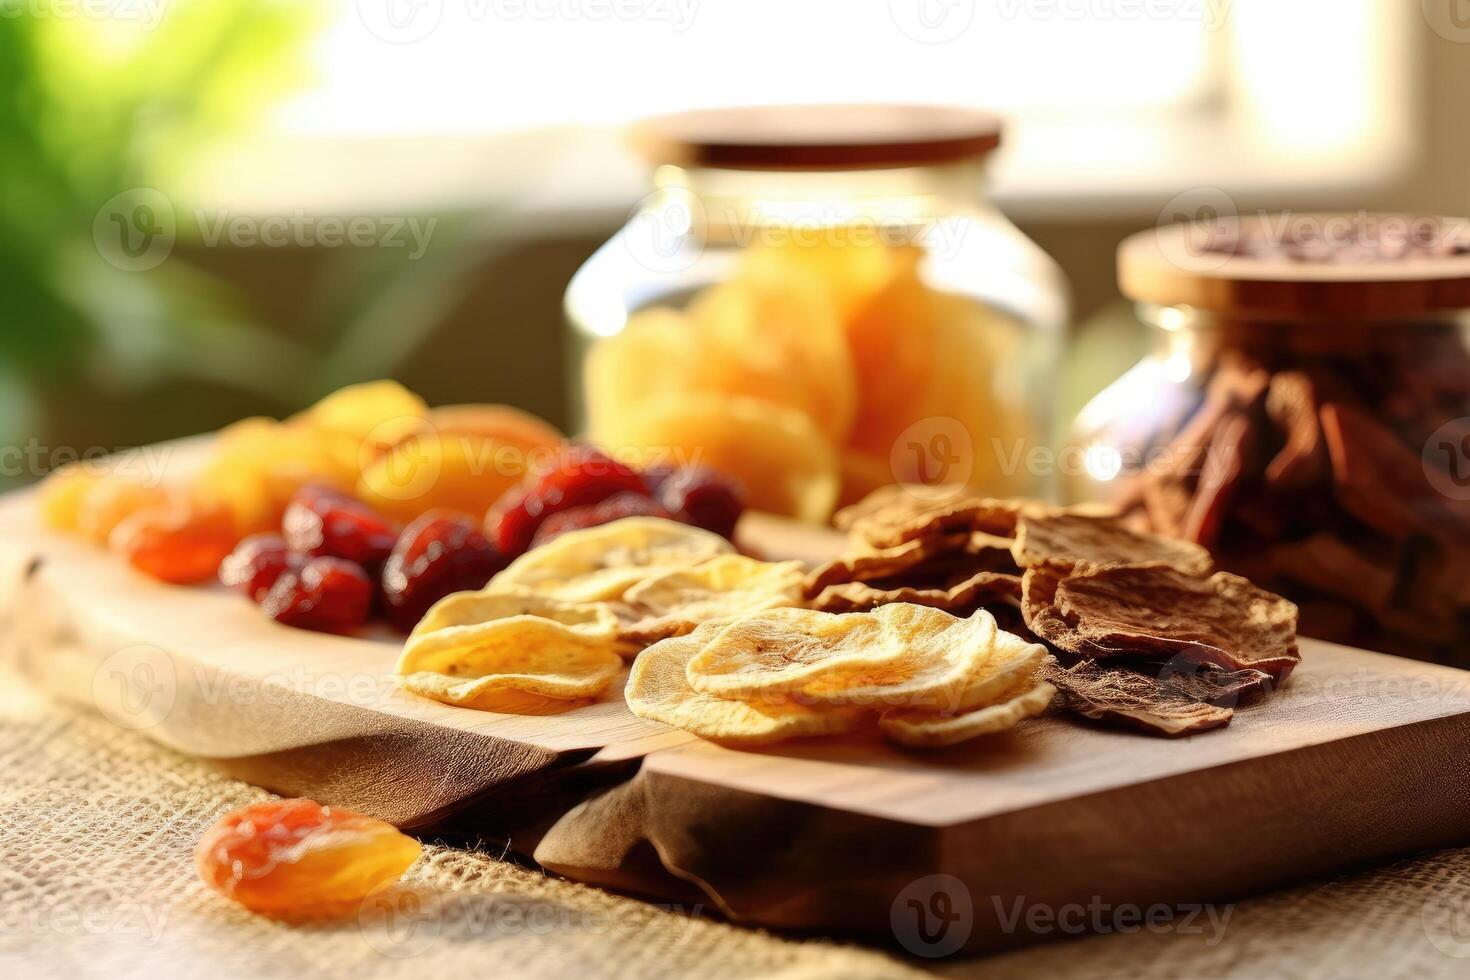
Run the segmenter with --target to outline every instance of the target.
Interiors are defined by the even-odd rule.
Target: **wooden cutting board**
[[[1267,703],[1241,710],[1231,727],[1175,742],[1153,739],[1048,715],[1007,732],[939,753],[903,752],[868,736],[809,740],[758,751],[727,749],[629,715],[617,690],[596,703],[553,714],[497,714],[449,707],[400,692],[391,673],[399,644],[391,635],[338,639],[266,622],[246,600],[218,588],[178,588],[152,582],[88,543],[39,530],[29,493],[0,501],[0,600],[5,658],[55,695],[93,706],[118,723],[274,791],[352,807],[414,830],[499,836],[548,869],[577,879],[720,911],[738,922],[865,936],[926,956],[988,949],[1067,936],[1131,908],[1168,907],[1180,922],[1194,907],[1402,853],[1470,841],[1470,673],[1304,640],[1303,663],[1285,689]],[[772,555],[819,558],[841,544],[829,533],[753,516],[741,528],[747,547]]]

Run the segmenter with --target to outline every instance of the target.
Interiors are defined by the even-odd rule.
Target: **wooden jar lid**
[[[1389,214],[1333,214],[1321,213],[1218,218],[1208,222],[1178,223],[1139,233],[1124,240],[1118,250],[1118,281],[1123,294],[1138,302],[1170,306],[1185,305],[1220,313],[1386,317],[1470,309],[1470,219]]]
[[[631,134],[635,146],[653,163],[744,170],[833,170],[890,168],[947,163],[982,156],[1000,144],[1001,124],[995,116],[975,110],[927,105],[831,105],[750,107],[696,111],[652,118],[635,125]]]

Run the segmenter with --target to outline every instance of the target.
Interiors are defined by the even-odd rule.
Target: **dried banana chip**
[[[408,690],[451,704],[468,707],[485,707],[494,696],[510,689],[560,699],[592,698],[603,691],[620,672],[623,662],[616,649],[618,621],[611,611],[604,606],[571,604],[539,597],[465,593],[447,598],[437,605],[408,639],[396,668]]]
[[[1043,566],[1062,572],[1120,565],[1167,565],[1189,575],[1204,576],[1213,571],[1213,560],[1206,549],[1194,543],[1133,531],[1116,518],[1062,510],[1027,508],[1019,515],[1013,552],[1016,563],[1024,568]]]
[[[634,663],[624,694],[629,708],[634,715],[668,724],[707,739],[729,743],[766,744],[790,737],[829,735],[851,730],[862,721],[859,712],[808,707],[788,701],[753,702],[725,699],[698,692],[690,685],[687,675],[688,664],[725,625],[717,622],[702,625],[690,635],[662,640],[645,650]]]
[[[661,571],[690,566],[733,551],[733,546],[722,536],[661,518],[631,517],[596,527],[570,532],[522,556],[491,580],[485,592],[532,592],[574,602],[598,602],[620,599],[629,588]]]
[[[1037,683],[1028,678],[1026,685],[1008,691],[1000,702],[950,715],[903,709],[889,710],[880,717],[879,728],[884,737],[898,744],[916,748],[938,748],[950,746],[984,735],[1009,729],[1022,719],[1038,715],[1048,707],[1056,693],[1056,688],[1045,682]]]
[[[835,615],[804,609],[779,609],[742,618],[725,627],[689,664],[689,681],[697,690],[717,696],[746,698],[791,695],[804,703],[892,705],[956,695],[993,648],[996,629],[994,618],[983,612],[964,620],[935,609],[909,604],[893,604],[862,614]]]
[[[777,608],[801,605],[804,574],[801,561],[771,563],[729,553],[689,568],[670,571],[645,580],[628,590],[623,599],[634,619],[623,628],[624,639],[644,644],[666,637],[688,633],[701,623]]]

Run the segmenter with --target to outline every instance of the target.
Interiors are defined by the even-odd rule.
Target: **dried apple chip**
[[[808,707],[785,699],[766,702],[727,699],[699,692],[692,687],[687,676],[688,664],[725,625],[716,622],[702,625],[691,634],[659,641],[642,652],[632,667],[624,696],[633,715],[668,724],[710,740],[736,744],[767,744],[791,737],[831,735],[851,730],[861,723],[861,712]]]
[[[933,608],[895,603],[869,613],[837,615],[802,609],[779,609],[742,618],[725,627],[689,664],[689,682],[699,691],[721,697],[756,698],[791,694],[804,703],[896,705],[941,698],[963,688],[994,647],[996,624],[987,612],[963,620]]]
[[[623,638],[640,644],[691,631],[701,623],[777,608],[801,605],[802,599],[803,566],[797,561],[771,563],[729,553],[685,569],[669,571],[643,581],[629,589],[623,598],[633,618],[623,628]]]
[[[1064,572],[1117,565],[1167,565],[1189,575],[1206,576],[1213,570],[1213,561],[1206,549],[1190,542],[1134,531],[1116,518],[1055,509],[1027,507],[1018,516],[1013,556],[1022,568],[1044,566]]]
[[[1156,678],[1124,666],[1104,665],[1092,660],[1084,660],[1066,669],[1052,661],[1044,668],[1043,675],[1060,693],[1059,703],[1074,713],[1097,721],[1110,722],[1164,737],[1178,737],[1227,726],[1233,718],[1233,708],[1208,703]]]
[[[497,695],[509,690],[568,700],[594,697],[606,689],[622,669],[623,660],[607,637],[615,634],[615,619],[604,609],[561,604],[555,610],[541,606],[542,615],[514,615],[471,625],[455,625],[412,636],[406,644],[396,668],[406,690],[461,707],[489,707]]]
[[[631,517],[595,527],[566,533],[522,556],[491,580],[485,592],[532,592],[574,602],[597,602],[621,599],[629,588],[661,571],[691,566],[734,550],[732,545],[721,536],[676,522],[657,518]]]
[[[617,618],[611,607],[601,603],[570,602],[535,593],[506,591],[502,592],[460,592],[446,597],[430,608],[411,633],[410,643],[429,635],[519,616],[529,616],[552,620],[575,628],[581,637],[611,644],[616,642],[618,633]]]
[[[831,445],[805,414],[757,399],[705,392],[660,400],[626,419],[620,431],[598,431],[599,438],[616,454],[640,449],[658,457],[709,466],[739,479],[745,485],[751,508],[818,523],[828,520],[839,492],[838,457]]]
[[[951,746],[985,735],[1009,729],[1022,720],[1039,714],[1048,707],[1056,693],[1056,688],[1049,684],[1028,678],[1025,683],[1008,691],[995,703],[950,715],[907,709],[897,709],[884,712],[879,721],[879,728],[884,737],[896,743],[913,748],[939,748]]]

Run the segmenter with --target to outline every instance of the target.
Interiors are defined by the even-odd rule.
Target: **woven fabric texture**
[[[252,916],[211,893],[195,877],[190,856],[198,836],[222,811],[266,796],[90,714],[42,700],[11,676],[0,675],[0,976],[230,978],[345,975],[361,980],[390,976],[639,977],[903,978],[934,970],[953,977],[1421,977],[1470,975],[1470,848],[1429,855],[1348,877],[1217,908],[1184,925],[1083,938],[980,960],[928,965],[836,943],[779,937],[710,920],[693,908],[661,907],[548,877],[487,853],[431,846],[400,889],[355,921],[328,926],[288,926]]]

